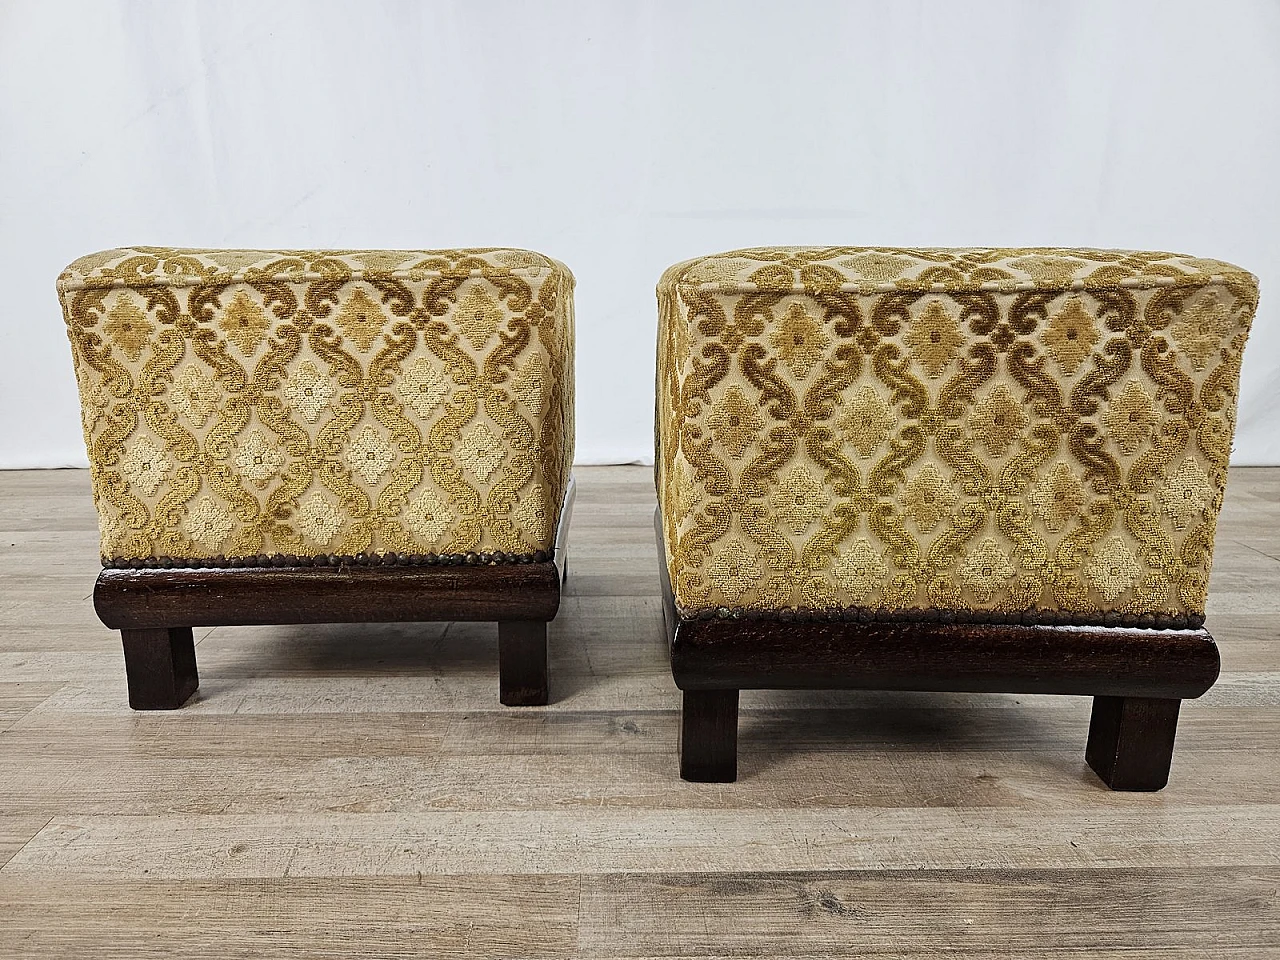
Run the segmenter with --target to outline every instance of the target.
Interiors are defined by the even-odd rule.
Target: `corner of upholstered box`
[[[59,274],[56,283],[56,288],[60,296],[68,292],[82,288],[93,273],[106,264],[127,254],[129,248],[112,248],[85,254],[72,261]]]
[[[576,278],[571,269],[561,260],[543,254],[550,263],[553,271],[559,273],[567,285],[568,292],[572,293],[576,288]]]
[[[659,298],[673,291],[679,283],[686,271],[707,258],[703,257],[696,257],[673,264],[662,273],[656,286],[656,292]]]

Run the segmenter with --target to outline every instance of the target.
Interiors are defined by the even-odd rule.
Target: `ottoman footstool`
[[[573,277],[561,263],[529,251],[498,249],[418,251],[255,251],[136,248],[105,251],[74,262],[57,281],[79,383],[104,566],[93,595],[102,622],[122,631],[130,704],[136,709],[178,708],[198,687],[192,626],[384,621],[497,620],[503,704],[547,702],[546,626],[558,609],[573,488]]]
[[[1180,701],[1206,692],[1219,674],[1219,653],[1203,622],[1215,527],[1226,483],[1242,352],[1257,302],[1256,278],[1231,264],[1166,253],[1057,249],[760,248],[701,258],[671,267],[658,285],[657,527],[672,670],[684,697],[680,773],[691,781],[735,779],[738,690],[750,688],[845,688],[1075,694],[1095,697],[1085,760],[1114,789],[1155,790],[1167,782]]]

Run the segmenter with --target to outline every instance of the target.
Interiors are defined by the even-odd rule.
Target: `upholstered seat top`
[[[144,246],[107,250],[83,256],[69,265],[58,278],[58,291],[107,286],[189,286],[201,283],[240,281],[244,279],[300,281],[331,279],[359,279],[364,275],[388,274],[396,278],[423,278],[431,276],[478,276],[493,270],[534,277],[551,271],[570,272],[561,262],[529,250],[504,248],[482,248],[451,250],[219,250],[152,247]]]
[[[1242,353],[1257,302],[1257,279],[1228,263],[1172,253],[1044,248],[905,249],[850,247],[780,247],[735,251],[671,266],[659,283],[657,470],[669,575],[681,610],[934,612],[1078,622],[1186,623],[1203,615],[1217,513],[1225,490]]]
[[[573,277],[561,263],[531,251],[498,248],[412,251],[190,250],[142,247],[106,251],[76,260],[57,283],[77,371],[104,562],[212,564],[282,556],[301,560],[376,555],[384,562],[451,554],[523,557],[552,549],[573,453]]]
[[[848,290],[875,292],[906,290],[941,292],[1067,289],[1082,291],[1116,288],[1138,289],[1178,285],[1198,285],[1217,280],[1243,282],[1255,279],[1247,271],[1226,262],[1163,252],[1053,248],[938,248],[834,247],[771,247],[753,248],[700,257],[677,264],[665,272],[658,289],[679,285],[729,291]]]

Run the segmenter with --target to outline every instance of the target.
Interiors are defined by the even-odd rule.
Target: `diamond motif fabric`
[[[104,560],[386,553],[534,552],[552,547],[573,451],[573,277],[563,264],[530,251],[497,249],[418,251],[213,251],[143,247],[106,251],[75,261],[57,280],[77,372]]]
[[[659,282],[657,472],[670,578],[679,608],[935,610],[1187,615],[1202,613],[1233,433],[1241,357],[1257,302],[1257,278],[1232,264],[1169,253],[1062,249],[913,249],[780,247],[737,251],[675,264]]]

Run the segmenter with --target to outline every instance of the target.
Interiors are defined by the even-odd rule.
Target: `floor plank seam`
[[[34,840],[57,819],[56,815],[51,817],[16,850],[0,864],[0,876],[4,875],[8,867],[22,852]]]

